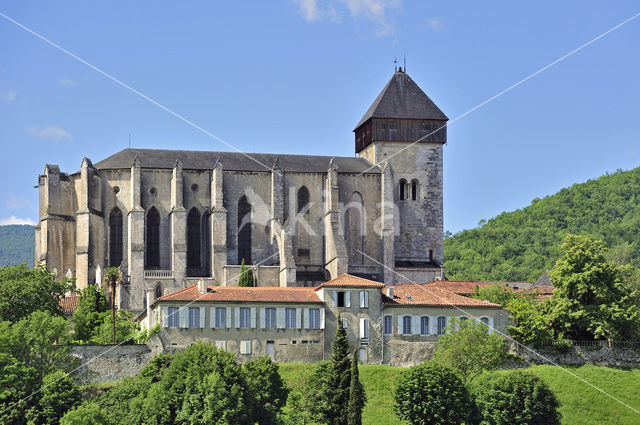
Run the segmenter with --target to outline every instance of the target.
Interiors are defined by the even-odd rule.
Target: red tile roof
[[[415,284],[409,283],[386,287],[383,293],[383,303],[386,305],[410,305],[433,306],[449,306],[472,307],[500,308],[500,305],[486,301],[475,299],[460,295],[437,286],[429,284]],[[393,299],[386,296],[386,288],[393,288]]]
[[[247,287],[225,286],[208,286],[208,292],[203,294],[199,292],[197,285],[193,285],[170,294],[160,297],[155,301],[201,301],[208,302],[212,301],[241,302],[278,302],[317,303],[321,303],[322,301],[317,294],[314,287]]]
[[[79,296],[68,296],[59,299],[59,304],[61,307],[65,315],[70,315],[74,312],[77,307],[78,301]]]
[[[380,288],[384,287],[384,284],[371,280],[351,275],[346,273],[341,275],[336,278],[324,283],[315,289],[315,290],[325,287],[361,287],[376,288]]]
[[[477,281],[450,281],[444,280],[442,281],[436,281],[423,284],[429,287],[437,287],[461,295],[470,295],[474,293],[476,286],[480,289],[494,285],[501,286],[505,288],[514,289],[518,291],[536,291],[541,295],[550,295],[553,291],[553,286],[531,286],[531,282],[499,282]],[[517,286],[520,284],[528,284],[528,287]]]

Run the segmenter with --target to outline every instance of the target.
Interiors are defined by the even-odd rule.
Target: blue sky
[[[352,0],[275,0],[267,2],[45,2],[3,1],[0,12],[17,21],[244,151],[351,156],[354,148],[353,128],[392,74],[394,57],[407,57],[408,73],[452,120],[553,61],[640,12],[638,2],[492,2],[490,6],[476,2]],[[481,219],[528,205],[533,198],[549,195],[563,187],[616,170],[640,166],[640,16],[451,125],[445,153],[445,229],[455,231],[476,226]],[[96,162],[127,146],[130,133],[132,147],[179,149],[229,150],[226,146],[181,121],[0,16],[0,143],[4,163],[0,170],[0,224],[37,220],[36,178],[46,163],[58,163],[63,171],[76,172],[84,155]]]

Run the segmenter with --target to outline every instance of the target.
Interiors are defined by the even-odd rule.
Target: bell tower
[[[381,167],[393,182],[393,191],[384,201],[394,203],[393,267],[397,273],[416,282],[424,282],[442,278],[444,258],[443,253],[443,146],[447,141],[446,125],[448,118],[401,67],[391,78],[357,125],[355,129],[355,150],[358,155]]]

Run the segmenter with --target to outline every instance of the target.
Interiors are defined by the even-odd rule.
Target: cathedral
[[[118,307],[141,313],[149,303],[147,291],[157,298],[199,282],[211,285],[236,286],[242,262],[252,268],[256,286],[315,286],[346,273],[391,285],[405,281],[428,282],[443,278],[443,145],[447,142],[446,127],[447,117],[401,68],[396,71],[354,129],[356,157],[293,155],[289,154],[140,149],[125,149],[96,163],[84,157],[77,172],[65,173],[56,165],[47,164],[38,179],[39,199],[39,221],[36,227],[35,259],[61,277],[75,278],[78,288],[101,283],[106,268],[119,267],[124,277],[115,294]]]

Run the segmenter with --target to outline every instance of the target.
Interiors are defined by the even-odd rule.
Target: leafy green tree
[[[363,386],[359,379],[359,374],[357,352],[357,347],[352,354],[350,376],[350,386],[348,410],[348,418],[347,425],[362,425],[362,412],[367,400],[365,391]]]
[[[244,257],[241,262],[241,269],[238,284],[238,286],[243,287],[250,287],[254,286],[254,280],[253,273],[251,268],[246,266]]]
[[[260,425],[268,425],[277,424],[278,414],[287,402],[288,391],[279,373],[279,369],[277,363],[272,362],[269,356],[265,355],[253,360],[247,362],[242,366],[242,370],[254,400],[253,417],[257,419]]]
[[[504,363],[508,356],[508,348],[504,338],[494,333],[489,333],[487,326],[474,320],[453,320],[451,324],[446,328],[446,332],[438,340],[434,354],[433,361],[446,366],[457,372],[465,382],[469,382],[475,377],[485,370],[494,370]]]
[[[426,362],[420,365],[410,368],[401,374],[395,393],[394,411],[400,419],[414,425],[435,425],[468,424],[474,423],[477,415],[475,406],[466,387],[457,375],[449,368],[440,364],[432,362]]]
[[[325,414],[325,422],[331,425],[344,425],[348,420],[348,411],[350,384],[350,360],[348,354],[349,350],[346,332],[342,324],[341,318],[339,315],[337,321],[338,325],[336,335],[332,344],[332,355],[327,372],[326,384],[324,387],[324,392],[323,397],[327,402]]]
[[[316,422],[323,423],[327,423],[326,413],[328,410],[329,401],[324,397],[328,392],[327,386],[331,363],[328,361],[322,361],[317,364],[314,372],[308,380],[302,391],[302,402],[305,408],[310,414],[311,419]]]
[[[281,424],[292,425],[304,425],[313,423],[313,415],[305,402],[303,394],[298,391],[290,391],[285,405],[279,415],[279,420]]]
[[[44,376],[57,370],[67,370],[71,366],[72,360],[70,356],[71,348],[69,344],[70,340],[69,323],[64,317],[53,316],[47,311],[37,311],[32,313],[27,317],[10,326],[0,325],[4,335],[0,339],[0,348],[15,357],[29,367],[33,367],[40,382]]]
[[[555,425],[560,424],[561,415],[558,411],[559,403],[554,393],[541,379],[530,372],[517,370],[480,375],[472,384],[471,391],[477,404],[482,424],[509,425]]]
[[[86,403],[66,413],[60,421],[60,425],[111,425],[106,414],[101,411],[97,404],[93,403]]]
[[[63,315],[62,310],[59,304],[59,298],[64,297],[66,293],[72,291],[74,287],[72,280],[56,281],[54,274],[50,272],[43,266],[38,266],[34,268],[29,268],[24,264],[13,266],[7,266],[0,268],[0,320],[15,322],[28,316],[35,311],[47,311],[53,315]]]
[[[73,313],[72,318],[75,339],[84,342],[88,342],[95,337],[97,329],[104,321],[104,312],[109,311],[109,305],[103,290],[96,285],[89,285],[82,290],[79,296],[77,307]]]
[[[124,310],[120,310],[116,313],[115,332],[115,343],[117,344],[132,340],[139,330],[139,326],[133,319],[133,314]],[[98,328],[96,328],[94,337],[91,342],[99,344],[109,344],[113,343],[113,318],[111,312],[105,312],[101,314],[102,321]]]
[[[5,352],[0,351],[0,423],[8,425],[13,425],[26,424],[25,412],[29,410],[37,401],[37,398],[30,397],[39,387],[39,382],[36,371],[33,367],[26,366],[25,364],[9,354]]]
[[[42,388],[38,404],[30,409],[27,413],[27,417],[30,425],[57,425],[64,414],[69,410],[80,404],[81,400],[81,396],[79,388],[74,382],[71,376],[59,370],[44,377],[42,384]]]
[[[548,300],[540,301],[536,300],[533,294],[524,294],[513,298],[506,307],[509,312],[514,325],[508,327],[509,334],[518,342],[525,345],[532,344],[541,343],[552,338],[551,320],[549,316],[549,311],[550,303]]]
[[[637,305],[638,293],[627,280],[635,273],[631,266],[620,266],[606,261],[607,249],[605,243],[590,236],[568,235],[560,247],[565,253],[557,262],[549,274],[555,286],[550,315],[554,328],[561,337],[582,340],[604,339],[617,340],[636,340],[640,335],[640,310]]]
[[[480,300],[485,300],[494,303],[498,304],[506,308],[509,303],[517,296],[516,292],[511,288],[499,285],[494,285],[486,286],[480,289],[477,284],[473,297]]]

